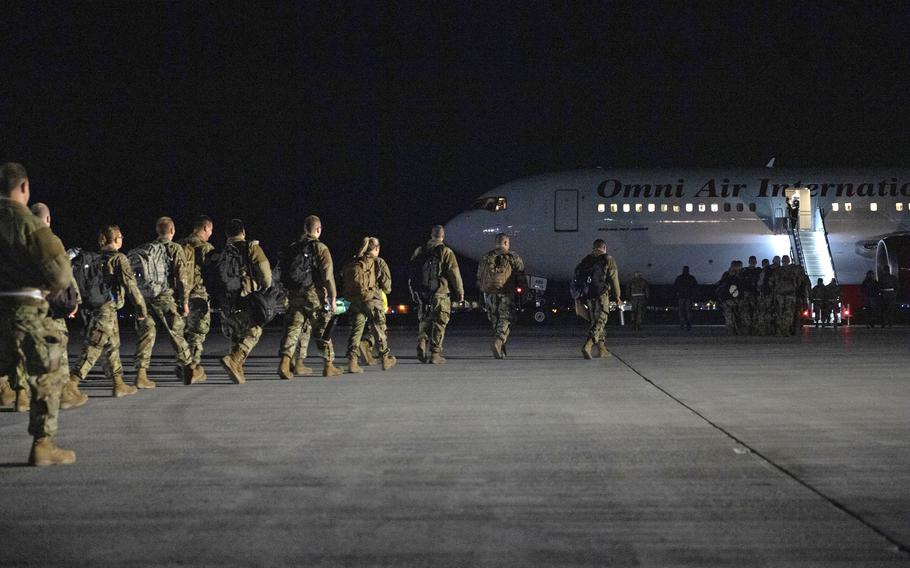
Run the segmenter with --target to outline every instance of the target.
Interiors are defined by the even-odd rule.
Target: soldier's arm
[[[272,274],[270,265],[268,259],[260,246],[254,243],[250,248],[250,255],[254,273],[254,278],[261,289],[272,287]]]
[[[337,299],[337,292],[334,274],[333,262],[330,251],[327,246],[323,245],[318,247],[318,254],[323,277],[323,285],[325,288],[328,296],[328,300]]]
[[[384,260],[376,258],[380,265],[379,268],[380,273],[379,282],[380,288],[387,296],[391,294],[392,284],[390,269],[387,263]]]
[[[174,273],[175,298],[180,307],[185,306],[188,302],[192,278],[184,249],[181,245],[175,247],[171,247],[171,261],[173,265]]]
[[[512,253],[512,267],[513,271],[519,273],[523,273],[525,269],[523,260],[518,254]]]
[[[30,234],[28,238],[28,251],[30,257],[38,268],[39,273],[50,291],[66,290],[73,278],[70,260],[61,242],[48,227],[42,226]]]
[[[136,317],[140,319],[147,317],[148,313],[146,304],[138,288],[137,282],[129,261],[125,255],[117,253],[112,259],[114,276],[118,279],[125,290],[136,311]]]
[[[618,268],[614,259],[610,257],[607,264],[607,273],[612,285],[615,295],[617,303],[621,303],[621,291],[620,282],[618,274]]]
[[[464,287],[457,260],[452,250],[446,247],[443,254],[443,261],[450,284],[450,291],[457,301],[464,301]]]

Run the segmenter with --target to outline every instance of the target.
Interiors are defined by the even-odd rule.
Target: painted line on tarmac
[[[867,520],[834,498],[827,495],[783,466],[775,462],[755,448],[709,418],[646,376],[628,362],[613,351],[612,356],[647,383],[681,406],[685,408],[712,427],[735,442],[784,475],[824,500],[834,507],[856,520],[874,532],[906,556],[910,556],[910,547],[893,538],[883,530]]]

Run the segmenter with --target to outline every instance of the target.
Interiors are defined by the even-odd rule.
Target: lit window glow
[[[877,203],[873,202],[874,203],[870,203],[870,210],[872,211],[876,211],[878,210]]]
[[[835,203],[837,202],[831,204],[832,211],[838,212],[840,208],[839,203]]]
[[[660,211],[664,213],[668,212],[669,208],[668,204],[664,204],[661,204]]]
[[[643,208],[642,204],[638,203],[636,204],[635,205],[635,209],[634,209],[636,213],[641,213],[643,209]]]
[[[701,212],[705,212],[706,210],[706,204],[702,203],[698,204],[698,211]]]
[[[598,204],[597,208],[597,212],[599,213],[603,213],[606,211],[606,207],[605,204]]]
[[[845,203],[844,205],[844,209],[847,213],[848,212],[852,211],[852,203]]]
[[[674,213],[680,213],[680,207],[678,204],[674,204],[672,207],[673,214]]]
[[[656,208],[656,205],[652,203],[649,203],[647,207],[647,211],[650,213],[651,213],[655,212]]]
[[[693,204],[689,203],[688,202],[685,206],[685,211],[688,212],[692,212],[693,210]]]
[[[617,213],[618,211],[618,206],[616,203],[612,203],[611,205],[610,203],[610,212],[613,213]]]
[[[897,211],[903,211],[903,203],[899,203],[899,202],[895,204],[896,210]]]
[[[625,202],[622,206],[622,210],[625,214],[626,213],[630,212],[630,204],[626,203]]]
[[[710,210],[713,212],[718,212],[719,210],[719,205],[715,203],[712,203],[710,207]]]

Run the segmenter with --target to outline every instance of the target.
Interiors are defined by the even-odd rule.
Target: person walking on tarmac
[[[30,188],[27,172],[21,164],[6,163],[0,166],[0,376],[14,377],[14,388],[21,379],[29,382],[31,397],[28,431],[33,437],[28,463],[33,466],[67,465],[76,462],[76,452],[56,447],[54,440],[57,431],[60,396],[67,379],[65,370],[60,369],[62,338],[48,318],[47,293],[66,289],[72,283],[73,275],[69,258],[59,238],[38,218],[29,211]]]
[[[395,366],[396,358],[390,355],[385,322],[385,311],[381,294],[377,284],[375,268],[375,259],[379,256],[380,244],[376,237],[365,237],[362,245],[356,256],[347,262],[342,269],[343,295],[352,303],[348,311],[351,327],[347,348],[350,373],[362,373],[363,369],[359,364],[359,357],[362,347],[361,343],[368,321],[371,326],[379,348],[382,370],[388,370]]]
[[[478,265],[477,280],[478,289],[483,293],[486,312],[493,328],[494,338],[491,347],[495,359],[503,359],[507,355],[506,348],[510,332],[510,327],[517,319],[517,309],[516,292],[518,281],[524,270],[524,263],[520,256],[510,249],[510,239],[508,235],[501,233],[496,236],[497,247],[485,254]]]
[[[588,336],[582,347],[583,358],[590,360],[593,356],[593,346],[597,346],[600,358],[604,358],[612,356],[605,345],[605,331],[609,313],[611,291],[614,295],[618,306],[622,305],[620,284],[617,265],[613,257],[607,253],[607,246],[604,240],[596,239],[593,243],[593,249],[575,268],[574,285],[580,295],[579,301],[583,302],[589,324]]]
[[[178,242],[184,249],[190,269],[189,273],[191,277],[189,288],[189,313],[185,322],[184,337],[188,345],[192,364],[200,367],[205,339],[210,330],[211,318],[210,301],[208,292],[206,288],[203,275],[213,258],[214,248],[209,240],[213,232],[213,223],[211,218],[205,215],[200,215],[195,219],[192,233]],[[202,380],[206,377],[203,371]]]
[[[632,306],[632,327],[633,331],[640,331],[643,320],[644,313],[648,304],[649,294],[649,284],[643,277],[640,271],[635,271],[628,287]]]
[[[684,328],[688,331],[692,330],[691,315],[691,309],[698,290],[698,284],[696,279],[690,274],[688,266],[683,266],[681,274],[675,279],[674,286],[674,292],[677,294],[680,326],[680,330]]]
[[[447,361],[442,355],[445,331],[451,315],[451,303],[453,298],[457,304],[464,301],[464,290],[458,264],[454,252],[444,244],[445,230],[441,225],[436,225],[431,230],[430,238],[426,244],[416,249],[411,256],[409,271],[409,285],[412,297],[419,307],[419,319],[417,354],[419,360],[424,363],[443,364]]]
[[[380,256],[374,257],[374,270],[377,288],[382,302],[383,308],[380,313],[375,314],[377,319],[381,319],[381,325],[385,327],[386,323],[385,311],[388,306],[388,299],[391,294],[391,272],[387,262]],[[363,355],[365,363],[370,366],[377,364],[379,361],[373,354],[375,345],[377,341],[376,337],[375,328],[372,322],[368,320],[361,342],[361,354]]]

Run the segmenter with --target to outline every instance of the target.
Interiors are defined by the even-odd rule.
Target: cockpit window
[[[492,212],[499,212],[505,210],[507,207],[507,201],[506,197],[483,197],[474,202],[472,209],[477,209],[486,210]]]

